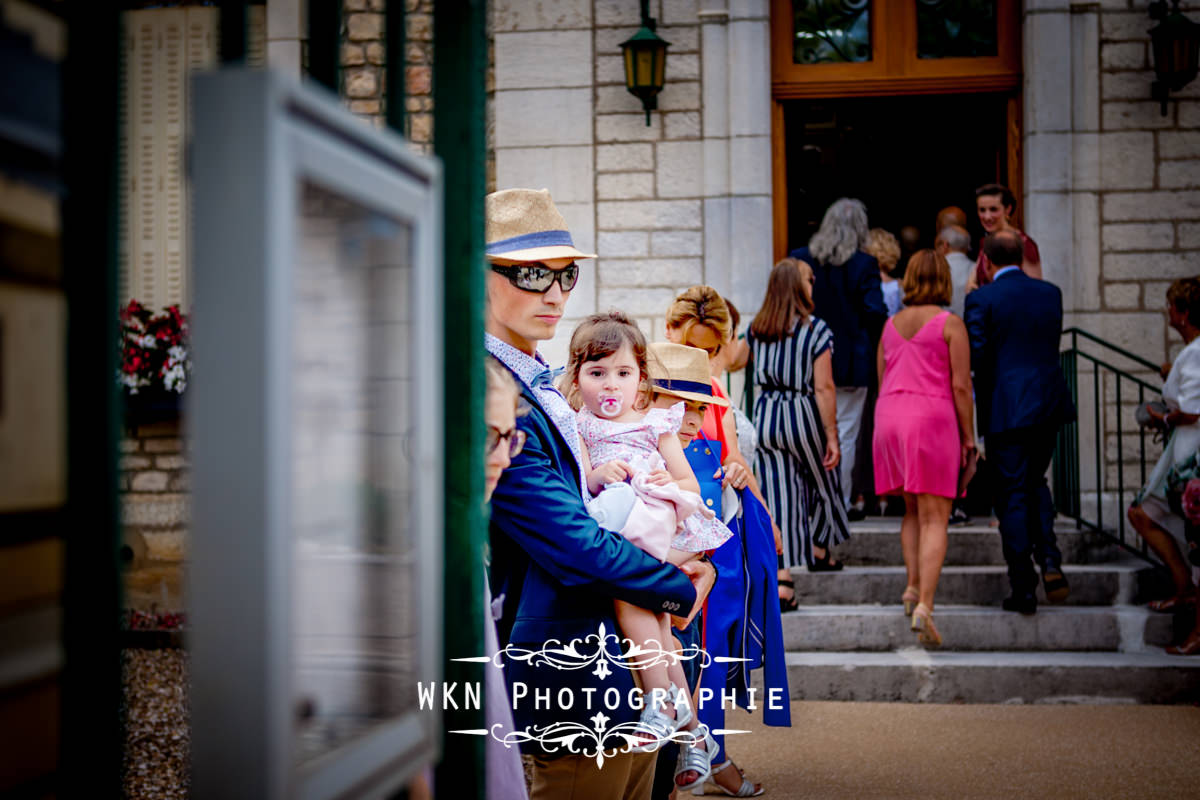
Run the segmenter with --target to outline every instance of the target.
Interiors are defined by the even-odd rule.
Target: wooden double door
[[[923,246],[932,246],[936,211],[950,204],[966,209],[973,225],[974,188],[987,182],[1005,183],[1021,197],[1021,71],[1019,5],[1013,0],[772,0],[772,46],[774,245],[776,259],[807,242],[829,204],[838,197],[853,196],[866,202],[872,227],[883,227],[895,233],[908,224],[920,230]]]

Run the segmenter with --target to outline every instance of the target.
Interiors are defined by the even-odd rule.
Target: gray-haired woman
[[[790,256],[810,263],[814,271],[813,315],[825,321],[833,332],[833,377],[837,390],[837,423],[842,456],[840,468],[840,489],[844,503],[849,506],[855,449],[874,367],[875,346],[888,313],[882,297],[879,269],[876,259],[864,252],[869,232],[866,207],[860,200],[841,198],[833,203],[826,212],[820,227],[807,246],[792,251]],[[824,568],[836,567],[826,554]]]

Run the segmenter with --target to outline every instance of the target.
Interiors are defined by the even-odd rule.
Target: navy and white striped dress
[[[748,335],[758,392],[753,419],[760,439],[754,467],[769,511],[782,532],[785,563],[789,566],[811,565],[813,544],[825,549],[849,538],[847,514],[841,500],[839,469],[827,470],[822,465],[826,439],[814,391],[814,362],[819,355],[833,347],[833,333],[823,321],[812,316],[798,324],[790,336],[770,343]]]

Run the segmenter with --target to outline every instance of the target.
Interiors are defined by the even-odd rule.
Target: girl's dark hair
[[[770,275],[763,304],[751,323],[749,335],[762,341],[778,341],[790,335],[797,320],[804,321],[812,312],[813,304],[802,283],[802,270],[809,265],[793,258],[785,258],[775,265]]]
[[[579,324],[572,333],[569,348],[568,364],[557,386],[576,411],[583,405],[577,386],[578,376],[584,364],[600,360],[618,352],[623,345],[629,344],[639,369],[640,377],[638,396],[634,406],[639,410],[650,406],[652,390],[647,362],[647,345],[643,333],[622,311],[612,310],[606,313],[592,315]]]
[[[1002,206],[1015,209],[1016,201],[1013,192],[1006,186],[996,183],[988,183],[976,189],[975,194],[976,199],[983,196],[991,196],[996,195],[1000,197]]]

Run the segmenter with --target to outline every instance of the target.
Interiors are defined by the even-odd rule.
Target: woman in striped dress
[[[838,466],[840,459],[836,413],[836,391],[832,374],[832,332],[823,321],[811,316],[813,271],[807,263],[789,257],[779,262],[771,273],[764,302],[751,325],[749,335],[755,381],[759,389],[754,418],[759,440],[755,469],[770,513],[782,531],[786,566],[805,565],[811,571],[840,570],[842,563],[834,562],[828,549],[848,538],[848,522],[841,494]]]

